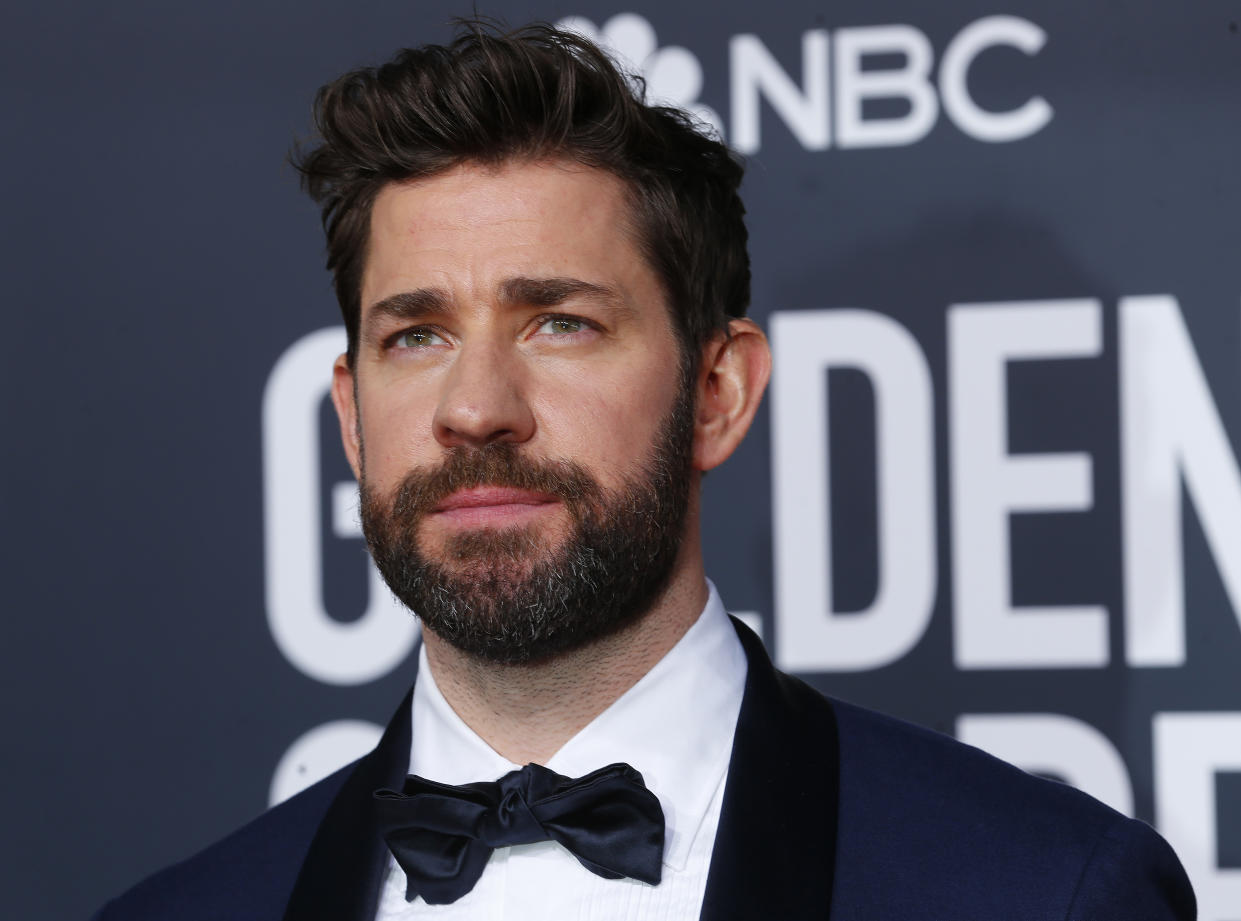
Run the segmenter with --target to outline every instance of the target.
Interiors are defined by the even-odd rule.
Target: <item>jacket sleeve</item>
[[[1186,873],[1172,849],[1151,827],[1139,821],[1125,818],[1114,823],[1105,830],[1084,869],[1065,921],[1193,921],[1197,918],[1196,900]]]

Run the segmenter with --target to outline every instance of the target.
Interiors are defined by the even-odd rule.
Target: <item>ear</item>
[[[747,433],[760,403],[770,375],[771,357],[766,337],[760,327],[747,317],[730,320],[727,334],[719,333],[704,348],[697,383],[697,406],[693,460],[696,470],[707,471],[719,465],[730,456]]]
[[[354,375],[348,364],[346,355],[341,354],[336,360],[333,367],[333,378],[331,392],[332,400],[336,410],[340,427],[342,442],[346,456],[356,478],[361,479],[361,438],[355,394],[355,380]]]

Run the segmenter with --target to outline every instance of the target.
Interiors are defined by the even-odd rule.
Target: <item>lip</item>
[[[437,520],[462,526],[517,524],[536,516],[558,504],[560,499],[549,494],[506,487],[479,487],[455,492],[441,500],[432,511]]]
[[[448,512],[466,509],[481,509],[491,507],[520,506],[535,506],[548,504],[558,501],[556,497],[544,493],[504,487],[479,487],[455,492],[437,504],[434,510],[438,512]]]

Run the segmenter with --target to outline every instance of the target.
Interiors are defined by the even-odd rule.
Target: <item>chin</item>
[[[517,567],[528,571],[540,562],[548,562],[565,546],[566,536],[560,528],[551,529],[530,525],[514,527],[483,527],[444,535],[439,538],[419,541],[419,551],[429,560],[450,569],[471,568],[477,565],[485,566],[492,570]]]

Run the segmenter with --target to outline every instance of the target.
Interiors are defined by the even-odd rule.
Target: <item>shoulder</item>
[[[190,858],[162,870],[107,904],[95,917],[94,921],[168,921],[192,921],[227,918],[231,921],[279,921],[309,845],[329,805],[355,765],[350,765],[271,809],[232,834]]]
[[[1194,898],[1183,870],[1167,843],[1148,825],[1126,817],[1072,787],[1036,777],[944,735],[844,703],[833,701],[839,732],[840,802],[837,880],[840,898],[857,900],[858,917],[908,908],[897,904],[901,892],[917,892],[924,912],[939,897],[939,909],[904,917],[937,917],[950,906],[958,918],[1022,917],[1020,906],[1038,906],[1048,912],[1038,917],[1073,919],[1166,919],[1194,917]],[[892,862],[898,856],[901,885],[894,888]]]

